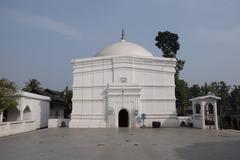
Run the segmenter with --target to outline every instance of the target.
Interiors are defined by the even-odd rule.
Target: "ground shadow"
[[[191,160],[239,160],[240,154],[240,149],[239,151],[240,145],[240,140],[222,140],[224,141],[216,142],[196,143],[192,145],[186,146],[188,147],[179,148],[175,149],[176,153],[177,153],[176,156],[180,158],[178,159]]]

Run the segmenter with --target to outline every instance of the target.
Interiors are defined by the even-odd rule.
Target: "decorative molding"
[[[85,64],[89,63],[94,62],[109,61],[113,59],[116,60],[123,59],[127,60],[125,59],[132,59],[142,61],[147,61],[152,63],[155,62],[155,63],[158,62],[172,63],[176,63],[176,59],[174,58],[157,57],[148,57],[132,56],[105,56],[103,57],[93,57],[81,59],[74,59],[72,60],[72,64],[80,64],[87,63]]]
[[[97,71],[105,70],[109,69],[109,70],[113,69],[124,68],[137,69],[153,71],[175,73],[175,68],[176,60],[166,58],[162,58],[160,59],[156,57],[149,58],[145,57],[139,57],[125,56],[122,56],[118,57],[105,57],[105,59],[99,60],[99,58],[96,60],[96,57],[92,58],[86,58],[89,60],[84,59],[72,60],[74,61],[73,65],[74,71],[73,73],[83,73]],[[108,58],[108,61],[104,60]],[[170,70],[166,70],[167,67]]]
[[[121,69],[136,70],[147,71],[155,73],[165,73],[171,75],[175,73],[175,69],[172,68],[172,69],[168,71],[169,70],[163,70],[163,69],[161,70],[157,69],[147,68],[143,66],[142,68],[138,67],[130,67],[132,66],[128,67],[127,66],[123,67],[117,67],[111,66],[108,68],[104,68],[94,69],[90,68],[87,70],[74,69],[73,74],[91,73],[92,72],[100,72],[104,70],[108,70],[111,71],[112,69],[117,70],[117,69]]]
[[[103,99],[89,98],[85,99],[87,98],[84,99],[72,99],[73,102],[77,102],[88,101],[106,101],[108,100],[103,98]],[[177,100],[175,98],[169,99],[159,99],[161,98],[155,99],[150,98],[152,99],[141,99],[140,97],[140,101],[173,101]],[[109,97],[108,98],[116,97],[116,96],[120,97],[123,95],[119,94],[109,94]],[[135,97],[139,97],[141,95],[139,94],[129,94],[131,95],[130,96]],[[126,98],[125,96],[129,96],[129,95],[126,95],[125,93],[124,98],[125,100]],[[131,97],[127,97],[130,99],[131,99]]]
[[[143,98],[145,99],[140,99],[140,101],[175,101],[176,99],[177,98],[167,99],[160,99],[162,98],[154,99],[150,98],[152,99]]]
[[[108,87],[107,83],[106,85],[95,85],[81,86],[76,85],[72,86],[72,89],[76,89],[89,88],[107,88]],[[159,87],[160,88],[165,88],[169,87],[173,88],[176,86],[174,85],[138,85],[139,87],[144,88],[151,88],[151,87],[155,88]],[[124,85],[126,84],[128,83],[124,83]]]

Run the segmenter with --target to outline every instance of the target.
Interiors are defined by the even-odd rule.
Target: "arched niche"
[[[7,114],[6,117],[5,121],[8,122],[16,121],[20,121],[21,120],[20,116],[21,118],[20,114],[20,111],[16,108],[9,108],[11,109],[7,109],[6,114]]]
[[[204,115],[205,119],[205,125],[207,126],[211,126],[215,125],[214,118],[214,107],[212,103],[211,102],[207,102],[204,107],[204,111],[205,117]]]
[[[24,110],[23,111],[23,119],[24,121],[28,120],[32,120],[32,113],[29,107],[30,106],[26,106]]]
[[[208,103],[208,106],[207,104],[209,114],[214,114],[214,107],[212,103]]]
[[[200,114],[201,112],[201,105],[198,103],[197,102],[194,106],[195,115],[196,114]]]

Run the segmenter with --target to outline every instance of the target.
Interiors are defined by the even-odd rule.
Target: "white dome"
[[[140,56],[149,57],[153,57],[153,56],[149,51],[137,44],[131,42],[127,42],[123,40],[122,41],[115,43],[112,44],[102,49],[100,52],[95,55],[95,57],[108,56]]]

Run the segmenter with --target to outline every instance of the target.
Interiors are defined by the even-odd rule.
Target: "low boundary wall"
[[[30,120],[28,121],[20,121],[10,122],[6,122],[0,123],[0,137],[13,135],[16,134],[32,131],[37,129],[36,128],[35,121]]]

